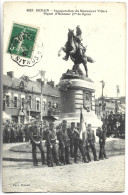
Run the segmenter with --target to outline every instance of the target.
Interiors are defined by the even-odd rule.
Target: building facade
[[[101,97],[95,100],[95,111],[96,115],[98,115],[99,116],[104,114],[105,115],[111,114],[109,113],[112,111],[114,113],[120,112],[125,113],[125,97]]]
[[[47,82],[45,85],[44,82],[40,80],[42,79],[38,79],[35,81],[30,80],[28,76],[23,76],[20,78],[15,78],[14,76],[14,72],[10,71],[11,72],[7,72],[7,75],[3,75],[3,110],[6,114],[10,115],[12,119],[16,122],[23,123],[29,122],[32,118],[36,118],[38,120],[42,119],[41,118],[41,101],[42,103],[42,112],[43,116],[53,115],[57,115],[59,114],[60,104],[60,98],[59,91],[56,86],[55,86],[53,81]],[[42,96],[42,101],[41,99]]]

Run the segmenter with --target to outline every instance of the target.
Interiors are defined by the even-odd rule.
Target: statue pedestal
[[[60,84],[59,82],[60,92],[60,110],[59,121],[66,120],[67,120],[68,124],[70,125],[71,122],[79,123],[80,121],[80,116],[81,108],[83,113],[83,114],[85,122],[92,125],[92,127],[97,128],[97,127],[102,125],[101,119],[100,121],[95,114],[95,86],[93,81],[90,81],[92,80],[88,78],[84,79],[74,78],[70,78],[68,79],[61,79]]]

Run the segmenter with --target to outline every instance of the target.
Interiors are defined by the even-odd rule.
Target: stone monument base
[[[80,121],[80,114],[82,108],[82,111],[86,124],[91,124],[93,128],[97,127],[96,128],[102,125],[102,123],[100,119],[99,120],[95,114],[95,85],[93,81],[89,78],[84,75],[79,75],[78,72],[74,72],[73,70],[67,70],[67,72],[63,74],[61,78],[58,87],[59,85],[60,95],[60,112],[59,119],[55,123],[60,122],[61,124],[62,120],[66,120],[70,126],[71,122],[79,123]]]
[[[84,119],[84,120],[86,124],[91,124],[93,128],[101,127],[102,126],[102,122],[100,118],[97,117],[93,111],[88,112],[85,110],[82,111]],[[71,122],[80,123],[80,112],[76,113],[74,113],[60,114],[59,119],[55,122],[60,122],[61,124],[62,120],[66,120],[69,126],[71,123]]]

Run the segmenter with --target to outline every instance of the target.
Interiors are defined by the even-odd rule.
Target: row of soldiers
[[[29,140],[28,124],[20,124],[13,122],[7,121],[3,123],[3,143],[8,143],[23,142],[23,141],[28,142]]]
[[[115,137],[121,137],[125,135],[125,114],[119,113],[118,111],[115,115],[111,110],[110,114],[109,114],[106,116],[102,118],[103,122],[106,124],[107,132],[107,136],[115,135],[113,136]]]
[[[36,121],[31,125],[29,127],[29,133],[32,146],[33,165],[36,166],[38,165],[37,153],[37,147],[38,147],[41,153],[41,157],[42,165],[46,164],[50,167],[54,166],[54,162],[58,167],[60,165],[71,164],[70,158],[74,158],[74,163],[78,163],[79,156],[78,154],[78,150],[80,151],[82,158],[83,163],[87,163],[91,162],[91,158],[89,150],[91,149],[94,157],[94,161],[98,161],[95,145],[95,137],[94,132],[91,127],[91,124],[88,124],[87,129],[87,130],[82,133],[82,137],[81,138],[79,129],[75,129],[75,123],[73,122],[72,121],[71,126],[72,127],[68,128],[67,123],[68,122],[64,120],[61,125],[60,125],[55,128],[55,126],[54,122],[50,122],[48,126],[44,126],[42,130],[41,127]],[[105,151],[106,130],[103,126],[103,131],[99,130],[101,133],[99,137],[100,150],[99,155],[99,159],[107,159],[107,157]]]

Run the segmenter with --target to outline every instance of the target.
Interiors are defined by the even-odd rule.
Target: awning
[[[53,121],[58,120],[53,116],[43,116],[43,119],[49,121]]]
[[[10,115],[9,115],[5,112],[3,110],[3,119],[4,121],[9,120],[11,120],[12,119]]]
[[[125,104],[120,105],[118,107],[120,112],[126,113],[125,112]]]

